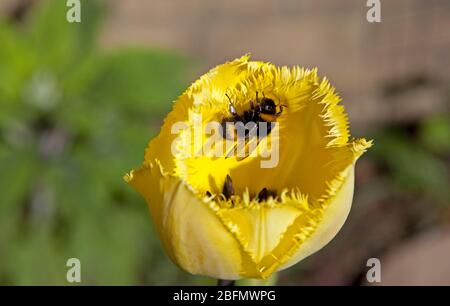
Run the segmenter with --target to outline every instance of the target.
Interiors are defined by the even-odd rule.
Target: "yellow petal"
[[[342,227],[350,211],[352,202],[354,187],[354,164],[347,169],[345,176],[345,180],[339,191],[337,193],[327,205],[320,222],[312,235],[296,248],[294,247],[296,250],[287,261],[282,264],[278,269],[281,270],[289,267],[321,249],[331,241]],[[298,240],[293,243],[298,244]]]
[[[371,146],[371,142],[362,139],[353,142],[346,146],[345,154],[341,151],[340,163],[346,165],[343,171],[336,174],[335,178],[328,183],[328,188],[322,197],[316,201],[312,201],[301,195],[294,196],[285,194],[277,201],[271,198],[262,202],[241,200],[246,203],[233,202],[234,207],[228,208],[226,204],[221,204],[222,208],[217,208],[217,214],[229,231],[233,233],[244,251],[249,254],[256,266],[249,269],[243,269],[242,277],[253,278],[267,278],[274,272],[288,267],[316,252],[329,243],[338,232],[344,223],[350,211],[353,195],[355,162],[366,149]]]
[[[241,253],[239,244],[210,209],[209,204],[200,200],[178,179],[163,173],[158,165],[148,163],[133,171],[125,177],[126,181],[138,191],[147,201],[157,231],[166,251],[174,262],[190,273],[210,276],[215,278],[230,279],[239,279],[241,264],[245,259]]]
[[[270,63],[250,62],[245,58],[234,81],[229,79],[230,74],[226,73],[220,82],[219,90],[214,91],[215,83],[207,82],[203,84],[204,90],[208,91],[208,95],[202,95],[201,100],[207,102],[196,112],[202,115],[203,125],[212,120],[220,122],[230,116],[228,108],[229,102],[225,95],[225,87],[239,114],[250,107],[250,101],[254,101],[257,92],[273,99],[278,104],[287,106],[277,120],[278,126],[274,129],[280,137],[267,137],[260,142],[259,147],[270,146],[278,141],[279,161],[274,167],[264,168],[260,166],[267,157],[258,156],[249,158],[239,162],[232,158],[209,158],[206,164],[204,156],[196,157],[192,155],[190,142],[193,138],[186,137],[180,142],[185,145],[181,150],[185,152],[185,157],[178,156],[175,161],[177,175],[199,192],[220,192],[227,173],[232,177],[236,187],[236,193],[241,194],[247,189],[253,195],[258,193],[264,187],[277,190],[300,188],[301,194],[306,194],[312,199],[319,199],[326,189],[327,182],[332,180],[336,174],[344,170],[349,165],[335,160],[347,151],[349,136],[347,118],[339,98],[327,80],[318,78],[316,70],[307,70],[296,67],[289,69],[285,67],[279,68]],[[190,127],[192,135],[194,125],[192,112],[183,118]],[[202,169],[217,169],[217,175],[211,175],[209,171],[202,171]],[[207,143],[208,137],[203,134],[201,145]],[[228,86],[224,86],[225,81],[229,81]],[[211,92],[221,93],[211,96]]]
[[[275,207],[268,207],[262,204],[258,205],[253,205],[248,208],[243,207],[233,208],[224,208],[220,210],[219,215],[228,228],[232,230],[234,226],[239,232],[240,240],[246,250],[251,254],[255,262],[259,262],[264,256],[271,252],[274,247],[280,242],[282,234],[286,231],[287,225],[291,224],[302,211],[294,206],[286,205],[278,205]]]
[[[172,144],[179,135],[172,132],[172,127],[176,122],[186,122],[191,109],[206,103],[215,97],[219,97],[224,100],[224,94],[229,84],[234,84],[238,83],[246,70],[249,54],[238,59],[218,66],[212,69],[195,82],[179,97],[174,105],[172,110],[165,119],[160,132],[149,144],[145,153],[145,161],[151,161],[156,158],[159,159],[165,171],[171,173],[175,167],[175,161],[171,150]],[[214,86],[209,85],[214,83]]]

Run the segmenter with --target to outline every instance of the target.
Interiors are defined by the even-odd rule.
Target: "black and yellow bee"
[[[267,131],[263,134],[266,136],[270,134],[272,127],[271,123],[276,121],[283,111],[283,107],[288,107],[285,105],[281,105],[277,106],[273,99],[265,97],[258,99],[258,91],[256,94],[256,105],[250,100],[250,110],[246,110],[242,115],[238,114],[234,105],[228,95],[225,96],[229,99],[229,111],[232,117],[226,118],[222,121],[223,134],[223,138],[235,140],[240,136],[238,133],[236,138],[236,125],[231,132],[226,124],[226,122],[231,122],[235,124],[240,123],[247,127],[250,122],[250,128],[244,130],[245,144],[245,155],[242,157],[238,157],[238,161],[244,159],[250,154],[247,149],[251,141],[257,141],[256,146],[261,139],[259,131],[259,122],[267,122]],[[237,142],[227,154],[226,158],[231,157],[235,152]],[[279,112],[277,109],[279,106]]]

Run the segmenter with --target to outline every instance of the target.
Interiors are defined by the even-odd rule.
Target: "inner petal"
[[[241,195],[247,191],[253,199],[265,188],[272,191],[272,195],[279,195],[285,190],[299,189],[301,193],[309,196],[312,201],[318,200],[326,194],[328,185],[352,160],[352,151],[347,145],[348,139],[347,122],[342,106],[338,105],[339,100],[326,81],[319,82],[315,72],[305,72],[303,76],[294,69],[291,76],[284,68],[277,73],[269,69],[265,75],[260,71],[235,86],[228,89],[231,98],[215,96],[211,99],[210,108],[206,105],[199,109],[204,125],[213,120],[220,122],[231,116],[229,107],[231,99],[238,114],[242,114],[251,108],[251,103],[255,103],[256,92],[258,92],[274,100],[277,105],[287,105],[276,119],[277,127],[265,138],[258,142],[258,147],[279,148],[273,151],[271,156],[252,156],[242,159],[234,157],[193,156],[177,157],[177,174],[201,194],[221,194],[227,174],[231,177],[235,193]],[[262,163],[272,158],[277,161],[273,167],[263,168]],[[212,137],[202,133],[202,146]]]
[[[279,128],[279,139],[269,137],[268,141],[278,141],[278,151],[273,149],[272,154],[278,154],[279,158],[272,157],[279,162],[272,168],[261,168],[262,161],[269,159],[259,156],[237,164],[230,171],[230,175],[233,179],[237,193],[243,192],[246,187],[252,195],[264,188],[269,188],[280,192],[285,189],[292,189],[299,188],[302,193],[307,195],[312,199],[319,199],[327,191],[327,183],[334,179],[351,161],[351,150],[345,146],[329,146],[332,140],[331,133],[333,126],[328,123],[324,115],[328,106],[323,96],[313,97],[318,85],[297,92],[297,97],[284,99],[288,107],[278,120]],[[269,147],[275,145],[271,143]]]
[[[219,216],[228,228],[235,231],[243,247],[253,255],[255,261],[258,262],[265,256],[271,252],[273,248],[277,245],[289,225],[293,223],[296,218],[301,214],[301,210],[297,207],[286,205],[279,205],[276,207],[269,207],[262,205],[255,205],[247,209],[238,208],[220,209]]]

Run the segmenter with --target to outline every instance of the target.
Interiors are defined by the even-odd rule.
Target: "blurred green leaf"
[[[133,166],[141,163],[145,146],[155,133],[164,113],[171,108],[172,102],[185,86],[184,76],[188,61],[182,56],[165,51],[140,48],[101,53],[95,46],[95,36],[103,14],[103,2],[91,0],[82,2],[82,24],[70,24],[66,20],[66,1],[49,1],[36,3],[25,23],[19,26],[0,20],[0,79],[0,218],[0,284],[67,284],[65,277],[67,270],[65,263],[68,258],[77,257],[82,261],[82,284],[170,284],[176,281],[193,282],[192,278],[173,265],[165,255],[152,227],[145,202],[123,182],[122,176]]]
[[[440,154],[450,154],[450,114],[442,114],[437,116],[431,117],[424,121],[420,128],[419,136],[422,143],[429,149],[433,152]]]
[[[116,52],[105,58],[99,64],[98,69],[101,69],[101,75],[96,83],[93,84],[95,91],[91,89],[92,95],[92,100],[108,105],[113,104],[119,105],[124,111],[133,116],[155,118],[159,117],[171,108],[171,103],[181,91],[184,85],[183,78],[183,73],[187,67],[187,63],[185,59],[178,55],[160,51],[151,51],[140,49],[130,49]]]
[[[0,103],[2,110],[0,113],[0,118],[8,113],[14,113],[21,95],[21,91],[25,82],[35,67],[37,61],[33,52],[22,37],[16,33],[8,23],[0,20],[0,40],[1,44],[0,53],[0,78],[3,82],[0,82]]]
[[[47,67],[62,75],[70,66],[76,58],[79,43],[77,33],[78,25],[67,22],[66,17],[67,8],[65,1],[43,1],[38,3],[35,9],[31,11],[31,15],[27,20],[26,40],[31,48],[38,57],[40,66]]]
[[[26,200],[25,196],[32,186],[32,181],[33,177],[36,173],[37,167],[36,162],[32,155],[26,152],[15,153],[10,151],[0,151],[0,186],[2,186],[0,194],[0,223],[7,217],[11,215],[17,207],[13,206],[17,203],[21,203]]]
[[[43,1],[36,4],[36,9],[32,11],[31,15],[27,22],[26,40],[39,59],[39,65],[46,67],[51,67],[57,74],[64,75],[69,71],[82,59],[85,54],[90,52],[93,46],[98,26],[102,17],[102,3],[96,0],[82,1],[81,5],[82,9],[82,22],[78,23],[69,23],[66,18],[68,8],[65,1]]]
[[[377,144],[370,153],[385,164],[390,171],[394,182],[406,189],[414,191],[418,193],[424,193],[436,199],[441,203],[447,203],[450,198],[449,191],[447,187],[449,179],[449,174],[444,163],[426,150],[400,130],[389,129],[375,136]]]

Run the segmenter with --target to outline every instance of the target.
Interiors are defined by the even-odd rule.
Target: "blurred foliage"
[[[438,154],[442,156],[448,156],[450,153],[450,115],[441,114],[437,116],[430,118],[424,121],[420,129],[419,134],[420,140],[423,145],[432,152]]]
[[[415,193],[417,197],[425,197],[440,205],[446,206],[450,205],[450,190],[448,187],[450,180],[449,165],[450,147],[450,116],[447,114],[441,114],[425,119],[410,131],[406,128],[399,127],[383,129],[374,136],[377,145],[368,153],[388,169],[388,179],[399,188],[409,192]]]
[[[169,109],[172,101],[186,85],[184,78],[188,67],[186,59],[174,53],[143,49],[126,49],[107,53],[99,51],[95,44],[95,37],[105,9],[96,1],[83,1],[81,24],[67,22],[65,1],[44,1],[32,9],[23,24],[7,19],[0,20],[0,114],[0,284],[66,284],[66,261],[73,256],[81,260],[82,284],[163,284],[181,282],[188,276],[173,265],[162,252],[159,240],[155,236],[145,203],[121,178],[134,165],[140,164],[147,142],[157,130],[160,120]]]

